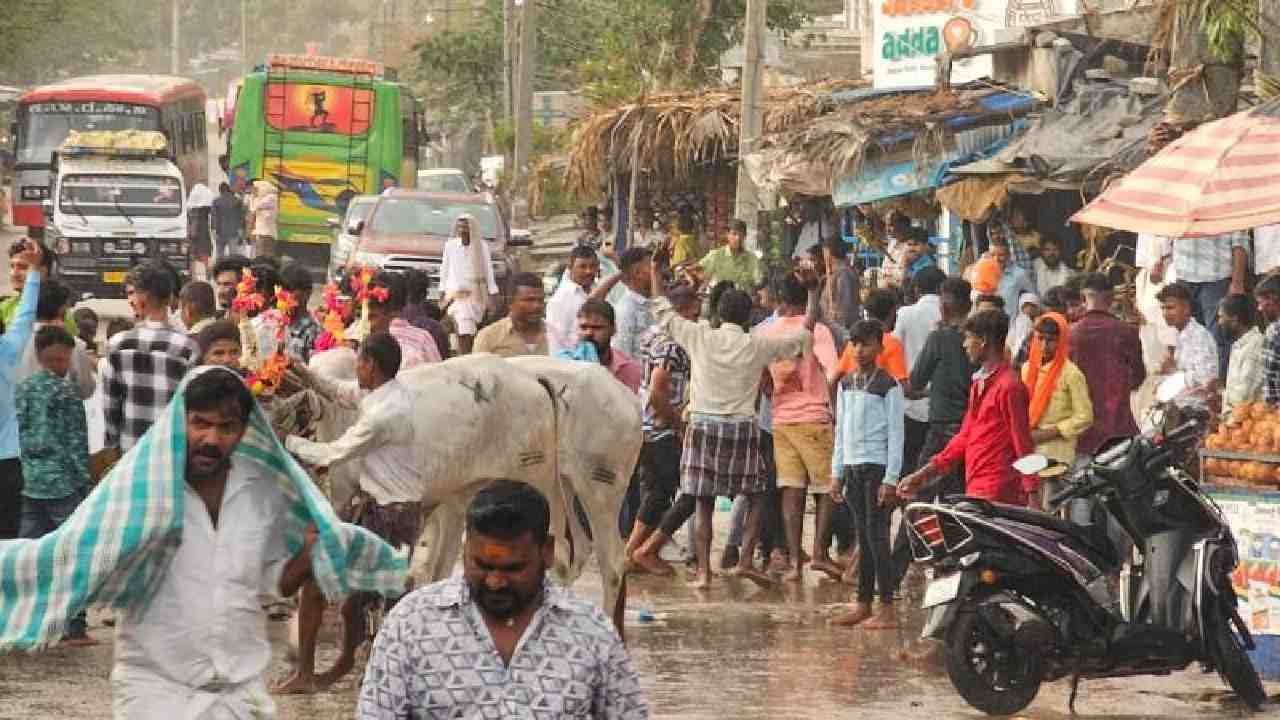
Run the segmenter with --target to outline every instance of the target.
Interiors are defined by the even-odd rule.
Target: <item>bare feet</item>
[[[354,659],[349,657],[339,657],[334,666],[328,671],[316,677],[315,682],[317,689],[325,689],[335,684],[353,669],[354,663]]]
[[[803,579],[803,575],[800,568],[791,567],[783,576],[783,581],[789,583],[801,583]]]
[[[646,573],[661,576],[671,576],[675,574],[675,570],[673,566],[657,556],[646,553],[636,553],[631,559],[631,564],[637,572]]]
[[[838,615],[831,620],[831,624],[842,627],[853,627],[871,618],[872,612],[870,604],[857,603],[851,612]]]
[[[897,629],[898,625],[896,614],[893,604],[889,603],[882,603],[872,617],[863,623],[863,627],[872,630]]]
[[[810,569],[826,574],[831,580],[840,581],[842,574],[846,570],[825,557],[819,557],[810,564]]]
[[[772,579],[766,574],[758,570],[752,566],[744,566],[740,565],[731,571],[732,576],[748,579],[761,587],[771,587],[773,583]]]
[[[775,550],[771,553],[768,569],[770,573],[785,573],[789,568],[789,563],[785,555],[781,551]]]
[[[64,638],[60,643],[61,646],[76,648],[80,648],[96,646],[101,644],[99,641],[87,636]]]
[[[711,577],[710,573],[698,573],[694,578],[687,583],[690,588],[701,590],[707,590],[711,588]]]
[[[274,685],[272,689],[272,693],[285,695],[302,694],[314,694],[318,689],[315,676],[305,676],[304,678],[300,672],[295,671],[288,677]]]

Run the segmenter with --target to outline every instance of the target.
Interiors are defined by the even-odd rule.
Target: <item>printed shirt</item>
[[[487,352],[503,357],[511,357],[529,355],[548,355],[547,334],[544,327],[539,331],[537,343],[530,347],[520,333],[516,331],[511,318],[507,316],[478,331],[474,341],[473,352]]]
[[[963,346],[964,334],[957,328],[944,325],[931,333],[912,367],[910,382],[913,388],[929,387],[929,423],[953,424],[962,422],[968,405],[969,393],[973,375],[978,369],[971,364]]]
[[[44,500],[66,498],[87,488],[89,484],[87,419],[84,404],[69,381],[46,370],[41,370],[18,384],[15,393],[15,403],[20,433],[21,461],[23,482],[22,493],[24,497]]]
[[[623,294],[619,301],[614,304],[617,319],[616,330],[611,342],[612,347],[621,350],[629,356],[635,358],[641,355],[640,336],[653,325],[650,300],[624,284]]]
[[[1263,395],[1264,357],[1264,335],[1256,328],[1252,328],[1233,343],[1230,355],[1228,372],[1222,397],[1223,413],[1228,415],[1235,406],[1259,401]]]
[[[1092,426],[1081,435],[1077,442],[1077,454],[1092,454],[1107,441],[1117,437],[1127,437],[1138,433],[1138,428],[1132,413],[1130,394],[1143,384],[1147,375],[1138,329],[1104,311],[1092,310],[1071,326],[1069,341],[1070,359],[1085,376],[1095,419]]]
[[[546,325],[549,353],[554,355],[560,351],[573,348],[578,342],[577,313],[588,296],[588,292],[575,282],[563,280],[547,304],[546,313]]]
[[[1263,386],[1265,403],[1274,407],[1280,405],[1280,320],[1270,324],[1267,329],[1262,348],[1264,385]]]
[[[356,713],[357,720],[481,720],[487,718],[592,718],[598,720],[644,720],[650,716],[639,682],[621,639],[601,610],[545,580],[541,602],[507,665],[499,654],[481,612],[462,578],[457,575],[415,591],[397,603],[382,624],[366,667]]]
[[[1243,248],[1247,253],[1251,247],[1248,232],[1236,232],[1211,237],[1176,240],[1172,241],[1173,266],[1179,281],[1195,283],[1219,281],[1231,277],[1233,269],[1233,252],[1235,248]]]
[[[1075,461],[1077,441],[1080,435],[1093,424],[1093,408],[1087,383],[1083,374],[1076,365],[1068,360],[1063,367],[1048,405],[1036,428],[1055,428],[1062,436],[1036,446],[1037,452],[1069,466]],[[1042,365],[1040,372],[1042,378],[1050,372],[1050,365]]]
[[[272,658],[261,596],[278,597],[280,580],[289,555],[282,530],[289,505],[276,479],[262,476],[257,465],[234,456],[215,528],[203,500],[188,485],[183,502],[182,538],[148,608],[139,619],[122,614],[117,632],[112,680],[116,714],[123,717],[249,717],[255,700],[270,705],[263,678]],[[205,686],[224,686],[224,690],[192,691]]]
[[[981,370],[974,376],[968,407],[959,431],[945,447],[929,462],[935,469],[946,472],[954,464],[963,461],[967,495],[1005,503],[1024,505],[1028,494],[1039,488],[1039,478],[1035,476],[1019,476],[1012,467],[1013,462],[1034,452],[1028,418],[1029,395],[1026,386],[1007,364],[1001,364],[989,372]]]
[[[326,467],[346,462],[358,462],[360,467],[359,486],[380,505],[421,501],[423,492],[421,469],[417,460],[419,452],[411,416],[413,411],[411,394],[397,379],[390,380],[371,392],[363,391],[355,381],[337,381],[316,374],[315,380],[343,406],[360,409],[357,421],[336,440],[326,443],[314,442],[298,436],[288,436],[285,447],[307,463]]]
[[[442,360],[434,338],[429,332],[412,325],[399,316],[390,321],[389,332],[397,341],[400,345],[402,353],[400,371],[404,371],[425,363],[436,363]]]
[[[127,451],[137,442],[166,407],[180,382],[199,357],[199,348],[191,338],[164,323],[145,321],[135,329],[116,335],[111,342],[102,379],[104,389],[105,445]]]
[[[290,357],[298,357],[304,362],[309,362],[317,340],[323,329],[308,312],[300,311],[298,315],[286,329],[285,350]]]
[[[1219,379],[1220,363],[1217,345],[1213,335],[1194,318],[1190,318],[1184,328],[1179,332],[1174,356],[1177,370],[1190,374],[1191,386],[1204,386]]]
[[[893,332],[893,336],[900,340],[903,348],[906,373],[908,373],[920,356],[931,333],[938,328],[941,321],[940,297],[936,294],[927,294],[920,297],[915,303],[899,310]],[[927,422],[929,418],[929,401],[927,397],[917,400],[906,400],[906,411],[908,418],[918,422]],[[896,379],[906,380],[905,375]]]
[[[905,399],[901,385],[882,368],[878,368],[869,377],[850,372],[838,384],[834,449],[832,461],[832,477],[840,477],[845,467],[868,464],[885,466],[884,483],[896,487],[901,473],[903,460]]]
[[[658,419],[649,401],[652,372],[659,367],[665,370],[670,380],[670,403],[678,416],[688,402],[688,386],[691,369],[688,354],[664,332],[657,328],[650,328],[640,338],[641,353],[639,357],[643,364],[643,379],[639,392],[643,405],[642,424],[646,442],[653,442],[674,435],[674,427],[658,425]]]
[[[813,342],[810,350],[799,356],[776,361],[768,366],[773,386],[771,401],[772,423],[776,425],[813,424],[829,424],[832,419],[830,397],[826,377],[835,368],[837,361],[835,346],[831,331],[819,323],[813,330]],[[802,315],[779,317],[776,321],[754,331],[752,336],[763,338],[779,338],[794,334],[804,329],[806,317]]]
[[[803,330],[777,338],[759,337],[747,334],[737,325],[726,323],[717,328],[701,322],[695,323],[680,317],[665,297],[654,300],[654,309],[657,322],[689,355],[691,361],[690,410],[704,414],[743,418],[754,418],[762,371],[770,362],[804,353],[811,346],[811,334]]]
[[[698,263],[711,279],[713,284],[724,281],[732,282],[738,289],[751,293],[760,282],[762,276],[758,258],[750,251],[743,249],[736,254],[731,252],[727,245],[708,252]]]

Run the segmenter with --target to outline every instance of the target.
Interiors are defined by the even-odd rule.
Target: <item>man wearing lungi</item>
[[[765,338],[747,333],[752,307],[751,296],[740,290],[729,290],[720,297],[717,308],[721,323],[717,328],[683,318],[661,292],[661,279],[655,271],[651,277],[657,325],[688,353],[691,363],[689,418],[681,454],[681,497],[668,514],[676,528],[692,511],[695,503],[698,515],[695,542],[698,570],[693,586],[707,589],[711,582],[710,551],[714,502],[717,497],[742,494],[748,498],[747,526],[737,568],[730,572],[763,585],[771,583],[769,577],[755,568],[752,561],[761,520],[759,495],[765,488],[755,411],[763,371],[773,362],[802,355],[812,345],[811,324],[792,333]],[[661,527],[670,527],[665,516]]]

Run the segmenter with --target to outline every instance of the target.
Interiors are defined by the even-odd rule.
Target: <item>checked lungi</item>
[[[680,465],[681,475],[681,492],[694,497],[712,497],[742,494],[750,495],[765,491],[766,482],[760,450],[760,430],[754,417],[713,416],[695,413],[691,417],[685,433]]]

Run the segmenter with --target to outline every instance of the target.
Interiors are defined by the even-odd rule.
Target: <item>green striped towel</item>
[[[38,540],[0,541],[0,651],[41,649],[61,639],[67,621],[89,606],[112,608],[132,618],[140,618],[182,539],[186,456],[184,392],[192,377],[204,372],[230,372],[222,368],[202,367],[188,375],[165,412],[134,447],[130,449],[62,527]],[[407,571],[405,556],[365,529],[340,522],[327,499],[277,439],[262,409],[255,402],[247,431],[234,452],[276,477],[292,506],[282,530],[291,554],[301,550],[309,523],[317,525],[318,539],[312,550],[312,576],[330,600],[359,590],[394,595],[404,591]]]

